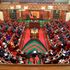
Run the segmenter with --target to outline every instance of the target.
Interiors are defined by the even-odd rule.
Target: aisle
[[[47,34],[44,29],[41,28],[39,31],[39,39],[43,44],[46,48],[48,50],[49,50],[51,45],[50,44],[49,39],[47,35]]]
[[[24,33],[23,31],[20,41],[21,39],[20,44],[20,49],[22,49],[25,44],[30,40],[30,31],[27,27],[27,29],[25,29]]]
[[[46,48],[46,46],[45,35],[42,28],[40,28],[39,33],[39,39]]]
[[[23,47],[30,39],[30,29],[28,28],[25,30],[25,35],[24,40],[23,44],[24,42]]]

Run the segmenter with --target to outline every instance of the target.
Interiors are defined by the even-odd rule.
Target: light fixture
[[[21,5],[16,5],[16,9],[21,9]]]
[[[47,7],[43,6],[42,5],[41,10],[45,10],[45,8]]]
[[[14,9],[14,6],[10,6],[10,9]]]
[[[53,9],[53,6],[49,5],[51,6],[48,6],[49,11],[50,10]]]
[[[28,9],[28,6],[24,6],[24,10]]]

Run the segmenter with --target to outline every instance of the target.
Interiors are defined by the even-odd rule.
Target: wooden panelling
[[[9,10],[3,10],[4,20],[10,20]]]
[[[0,64],[0,70],[70,70],[70,65],[17,65],[11,64],[13,65],[7,64],[3,65],[5,64]]]
[[[29,14],[29,10],[40,10],[40,18],[49,19],[47,18],[52,19],[53,17],[53,10],[60,10],[60,19],[65,20],[66,16],[66,11],[68,11],[69,13],[70,9],[70,5],[66,4],[43,4],[29,3],[23,3],[15,4],[17,3],[11,4],[13,3],[9,4],[0,4],[0,9],[3,10],[4,16],[4,18],[5,20],[10,19],[9,14],[9,10],[7,9],[10,9],[10,6],[14,6],[15,9],[16,7],[16,5],[21,5],[22,9],[21,11],[17,10],[16,15],[17,13],[17,19],[22,18],[26,19],[28,14]],[[48,10],[48,6],[51,6],[49,5],[53,6],[53,9],[52,10]],[[28,10],[23,11],[25,10],[23,10],[24,6],[28,6]],[[46,9],[45,10],[41,10],[42,5],[43,7],[44,5]],[[6,14],[5,15],[5,13],[6,13]],[[7,17],[9,18],[6,18]]]
[[[0,9],[10,9],[11,5],[12,6],[15,8],[16,8],[16,5],[21,5],[22,8],[24,8],[24,6],[28,6],[28,9],[31,10],[41,10],[41,7],[45,6],[46,9],[45,10],[49,9],[48,8],[48,6],[53,6],[53,9],[51,10],[68,10],[69,9],[69,5],[67,4],[42,4],[30,3],[23,3],[15,4],[17,3],[11,4],[13,3],[9,4],[0,4]]]
[[[60,10],[60,19],[65,20],[66,18],[66,11],[62,10],[61,12]]]

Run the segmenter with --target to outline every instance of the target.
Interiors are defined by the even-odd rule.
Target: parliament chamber
[[[0,70],[33,70],[70,70],[70,0],[0,0]]]

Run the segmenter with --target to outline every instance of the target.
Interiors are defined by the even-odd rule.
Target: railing
[[[51,20],[49,19],[45,20],[47,19],[19,19],[16,21],[21,22],[29,22],[27,23],[32,22],[41,22],[39,23],[49,22]]]
[[[17,64],[0,64],[0,70],[70,70],[70,64],[53,64],[41,65],[29,65]]]

